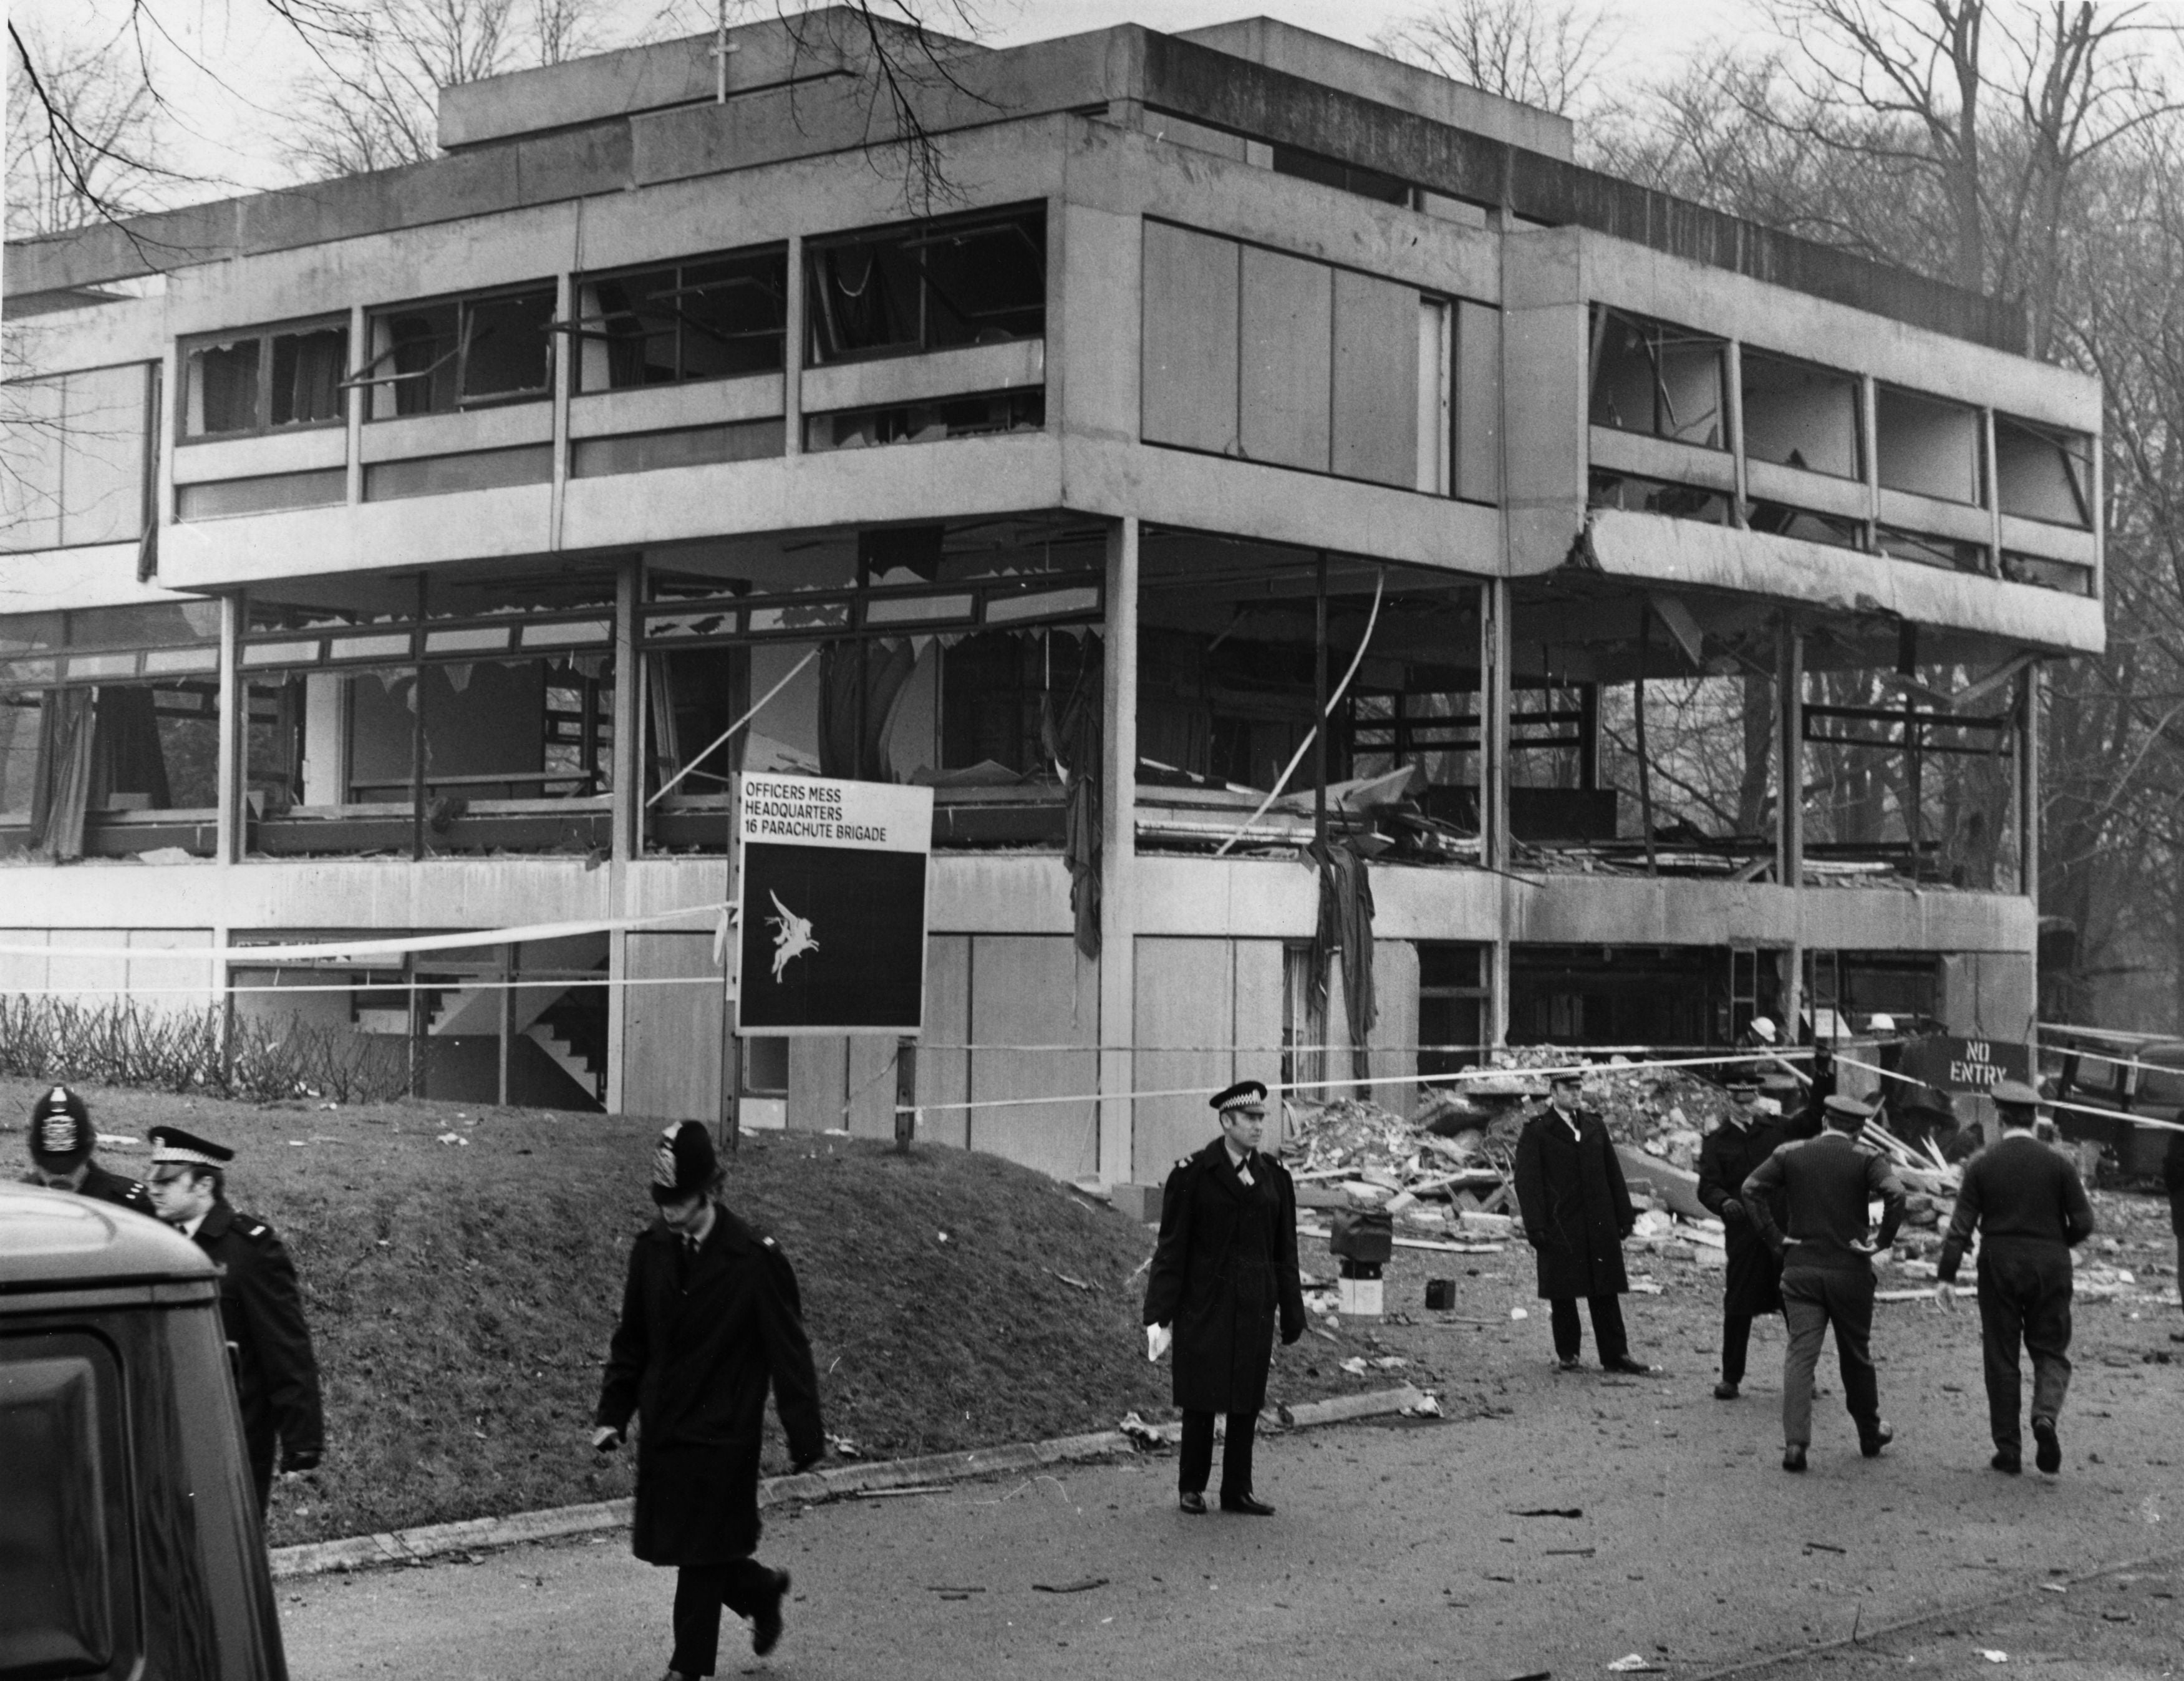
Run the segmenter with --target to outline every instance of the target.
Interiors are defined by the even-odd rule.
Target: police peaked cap
[[[1900,1107],[1907,1111],[1920,1112],[1953,1118],[1955,1114],[1954,1101],[1948,1093],[1933,1086],[1922,1085],[1916,1087],[1901,1101]]]
[[[1745,1091],[1757,1092],[1760,1088],[1761,1081],[1758,1073],[1747,1066],[1730,1070],[1724,1081],[1725,1088],[1730,1092]]]
[[[2014,1080],[2003,1080],[1995,1084],[1989,1094],[1998,1107],[2036,1109],[2043,1100],[2037,1090],[2025,1082]]]
[[[1830,1117],[1853,1118],[1861,1125],[1871,1119],[1874,1113],[1872,1106],[1851,1097],[1832,1094],[1825,1098],[1824,1109]]]
[[[1223,1114],[1233,1109],[1263,1106],[1268,1090],[1263,1083],[1255,1080],[1245,1080],[1235,1083],[1214,1095],[1209,1101],[1210,1106]]]
[[[1546,1082],[1550,1087],[1565,1084],[1582,1085],[1585,1076],[1583,1069],[1575,1068],[1565,1068],[1552,1070],[1546,1075]]]
[[[172,1164],[224,1168],[234,1159],[235,1150],[176,1126],[164,1125],[151,1128],[148,1134],[153,1146],[151,1161],[153,1166]]]
[[[717,1171],[717,1157],[709,1129],[701,1122],[685,1121],[667,1127],[660,1136],[653,1159],[651,1193],[655,1203],[678,1201],[710,1190]]]
[[[55,1085],[32,1105],[30,1126],[30,1148],[34,1161],[47,1170],[69,1172],[90,1156],[97,1138],[86,1103],[75,1092],[63,1085]]]

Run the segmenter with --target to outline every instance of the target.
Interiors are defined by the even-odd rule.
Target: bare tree
[[[1383,52],[1512,100],[1568,116],[1593,92],[1620,36],[1602,8],[1577,0],[1542,6],[1523,0],[1453,0],[1435,10],[1413,15],[1379,32],[1373,43]]]
[[[64,46],[36,30],[21,31],[9,23],[5,231],[11,238],[62,232],[97,219],[101,204],[132,212],[152,207],[153,191],[172,178],[154,162],[161,140],[160,117],[148,87],[130,75],[112,41]]]

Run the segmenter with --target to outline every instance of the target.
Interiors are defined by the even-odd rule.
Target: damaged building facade
[[[2015,1041],[2031,1031],[2042,666],[2103,645],[2098,383],[2026,358],[2015,307],[1861,262],[1575,167],[1563,120],[1265,20],[1170,36],[1128,26],[1000,51],[964,47],[911,90],[945,191],[916,205],[855,32],[816,15],[450,89],[437,162],[9,246],[0,707],[0,987],[287,1012],[414,1044],[434,1093],[888,1134],[897,1097],[891,1040],[733,1038],[713,945],[739,770],[926,783],[936,790],[925,1032],[913,1079],[925,1136],[1000,1152],[1063,1176],[1150,1181],[1206,1130],[1201,1089],[1241,1077],[1403,1082],[1473,1064],[1496,1042],[1726,1047],[1760,1014],[1833,1032],[1884,1014]],[[343,966],[262,956],[285,944],[559,924],[577,930]]]

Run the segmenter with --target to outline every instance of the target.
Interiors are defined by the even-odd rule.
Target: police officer
[[[2170,1209],[2173,1235],[2176,1239],[2178,1276],[2184,1280],[2184,1128],[2171,1132],[2164,1154],[2162,1172]],[[2170,1332],[2169,1340],[2184,1343],[2184,1332]],[[2184,1123],[2184,1110],[2175,1118]]]
[[[1702,1204],[1724,1223],[1727,1264],[1721,1348],[1721,1377],[1713,1391],[1717,1399],[1736,1399],[1746,1368],[1751,1327],[1755,1317],[1781,1311],[1780,1262],[1739,1199],[1747,1177],[1788,1138],[1781,1120],[1758,1107],[1759,1080],[1752,1069],[1739,1069],[1724,1082],[1730,1106],[1724,1122],[1706,1137],[1700,1153],[1697,1194]]]
[[[1907,1198],[1886,1158],[1855,1142],[1871,1111],[1854,1099],[1836,1094],[1825,1099],[1825,1130],[1819,1138],[1794,1141],[1773,1152],[1746,1180],[1739,1199],[1767,1243],[1786,1259],[1780,1287],[1790,1335],[1783,1379],[1784,1470],[1800,1472],[1807,1469],[1814,1370],[1826,1332],[1834,1328],[1847,1408],[1856,1422],[1863,1455],[1875,1458],[1893,1438],[1892,1429],[1880,1416],[1876,1375],[1869,1349],[1875,1288],[1870,1257],[1891,1245],[1906,1211]],[[1885,1206],[1878,1234],[1869,1240],[1869,1202],[1876,1197]],[[1779,1197],[1786,1207],[1786,1238],[1774,1211]]]
[[[1583,1075],[1572,1069],[1549,1074],[1549,1104],[1526,1120],[1516,1146],[1513,1179],[1525,1236],[1535,1250],[1538,1297],[1550,1302],[1552,1333],[1559,1371],[1580,1371],[1582,1335],[1576,1300],[1585,1298],[1603,1370],[1642,1376],[1657,1376],[1658,1370],[1632,1357],[1618,1298],[1629,1287],[1619,1245],[1635,1226],[1636,1213],[1605,1123],[1596,1112],[1579,1107]]]
[[[225,1199],[225,1171],[235,1151],[177,1127],[162,1125],[149,1130],[153,1146],[149,1192],[159,1216],[189,1237],[221,1267],[220,1303],[223,1327],[230,1348],[250,1465],[262,1516],[267,1504],[278,1444],[286,1472],[305,1472],[320,1466],[323,1448],[323,1425],[318,1374],[293,1265],[279,1238],[265,1221],[236,1212]]]
[[[2069,1158],[2034,1136],[2039,1094],[2023,1081],[2003,1081],[1992,1091],[2004,1136],[1968,1162],[1938,1262],[1936,1300],[1953,1310],[1953,1281],[1975,1230],[1979,1232],[1977,1287],[1985,1379],[1997,1471],[2021,1473],[2020,1347],[2030,1354],[2033,1371],[2031,1421],[2038,1470],[2052,1476],[2062,1465],[2057,1421],[2069,1385],[2073,1276],[2070,1250],[2094,1230],[2094,1215],[2075,1167]]]
[[[1223,1131],[1202,1150],[1175,1163],[1164,1188],[1161,1227],[1142,1312],[1152,1354],[1173,1334],[1173,1396],[1183,1416],[1178,1504],[1187,1515],[1204,1514],[1216,1413],[1227,1416],[1220,1505],[1224,1511],[1268,1516],[1275,1509],[1253,1492],[1252,1460],[1255,1425],[1264,1400],[1277,1321],[1284,1345],[1300,1338],[1306,1324],[1296,1248],[1295,1190],[1289,1173],[1262,1151],[1267,1087],[1245,1080],[1212,1097]]]
[[[79,1095],[64,1085],[56,1085],[37,1100],[31,1109],[29,1142],[33,1168],[23,1182],[71,1192],[153,1216],[156,1212],[143,1184],[107,1170],[93,1157],[97,1136],[86,1103]]]
[[[751,1620],[754,1651],[763,1656],[779,1641],[789,1574],[754,1559],[761,1529],[757,1502],[765,1402],[770,1387],[798,1472],[822,1458],[826,1446],[815,1371],[794,1271],[773,1239],[744,1222],[718,1200],[723,1178],[710,1133],[700,1122],[681,1122],[663,1132],[654,1153],[650,1192],[660,1213],[632,1246],[620,1320],[611,1340],[592,1441],[600,1452],[618,1448],[633,1413],[639,1425],[632,1551],[649,1564],[677,1568],[669,1681],[714,1674],[722,1606]]]

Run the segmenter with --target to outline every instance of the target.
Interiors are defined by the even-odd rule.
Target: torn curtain
[[[916,663],[916,648],[909,639],[833,640],[822,646],[818,730],[822,776],[889,781],[889,751],[898,706]]]
[[[1102,648],[1096,640],[1088,639],[1084,662],[1057,729],[1052,718],[1050,691],[1042,698],[1042,737],[1047,755],[1060,768],[1065,788],[1064,862],[1071,878],[1071,896],[1077,947],[1084,958],[1096,961],[1100,954],[1100,901],[1103,729]]]
[[[89,804],[92,777],[92,748],[97,718],[97,690],[47,690],[42,709],[29,845],[32,852],[58,863],[82,857],[85,817]]]
[[[1368,1077],[1369,1036],[1378,1019],[1373,975],[1373,906],[1367,862],[1351,840],[1340,839],[1315,854],[1318,879],[1318,921],[1310,955],[1312,998],[1321,1019],[1325,1019],[1329,963],[1339,952],[1342,969],[1346,1018],[1355,1075]]]

